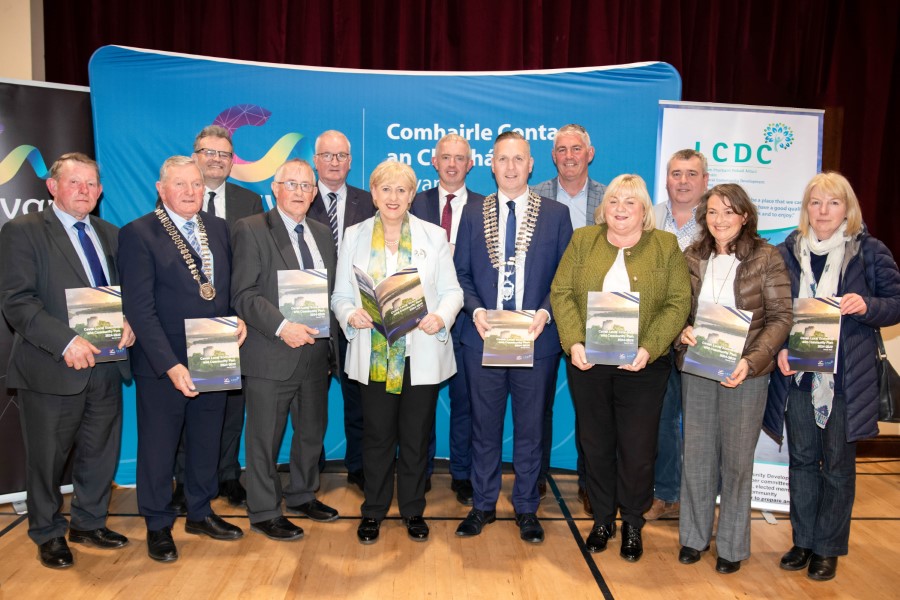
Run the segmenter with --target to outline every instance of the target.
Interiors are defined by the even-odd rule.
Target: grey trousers
[[[679,535],[681,545],[698,550],[704,549],[710,542],[715,514],[715,503],[721,480],[721,497],[716,544],[717,556],[732,562],[744,560],[750,557],[750,511],[752,476],[755,449],[760,434],[768,387],[768,376],[749,378],[736,388],[726,388],[716,381],[684,373],[682,377],[682,391],[684,423],[684,455],[681,488]]]

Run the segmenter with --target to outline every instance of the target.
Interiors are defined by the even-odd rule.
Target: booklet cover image
[[[742,355],[752,318],[752,312],[721,305],[706,301],[698,301],[698,306],[693,331],[697,343],[694,347],[688,346],[684,358],[683,372],[718,381],[724,381],[735,369]]]
[[[241,378],[239,348],[236,335],[237,321],[235,317],[185,319],[185,330],[189,370],[196,389],[201,392],[241,388]]]
[[[278,270],[278,295],[280,312],[288,321],[305,325],[319,331],[315,338],[328,338],[330,334],[330,320],[327,275],[327,270]]]
[[[104,286],[102,287],[71,288],[65,290],[69,325],[77,334],[98,348],[100,352],[95,358],[95,362],[107,362],[127,359],[127,348],[117,348],[122,336],[124,322],[120,286]]]
[[[631,363],[637,355],[639,318],[639,300],[640,296],[638,292],[588,292],[585,340],[586,360],[593,364],[620,365]]]
[[[836,297],[826,298],[798,298],[793,300],[793,324],[788,340],[788,362],[792,369],[797,371],[834,373],[836,369],[836,359],[840,334],[840,298]]]

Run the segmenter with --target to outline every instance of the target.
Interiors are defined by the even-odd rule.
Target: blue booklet
[[[733,372],[741,358],[752,319],[752,312],[701,300],[698,305],[693,328],[693,333],[697,343],[693,346],[688,346],[684,358],[683,372],[722,382]]]
[[[837,368],[837,355],[839,347],[841,318],[839,297],[826,297],[824,298],[798,298],[793,300],[793,324],[788,340],[788,362],[793,370],[807,372],[820,372],[835,373]]]
[[[281,313],[288,321],[305,325],[319,331],[315,338],[328,338],[330,334],[330,317],[328,291],[327,270],[301,269],[299,270],[281,270],[277,271],[278,281],[278,302]]]
[[[585,345],[587,362],[594,364],[619,365],[631,363],[637,355],[640,296],[638,292],[594,292],[588,292],[586,322]]]
[[[491,326],[484,337],[482,366],[515,367],[532,367],[534,358],[534,335],[528,331],[533,322],[536,311],[486,310],[487,323]]]
[[[204,392],[242,388],[239,347],[236,334],[238,322],[236,317],[219,317],[217,318],[203,318],[185,319],[185,329],[188,363],[188,368],[197,391]]]
[[[120,286],[104,286],[102,287],[70,288],[65,290],[69,325],[77,334],[98,348],[100,352],[94,359],[96,363],[124,360],[128,358],[127,348],[117,348],[122,336],[124,322]]]

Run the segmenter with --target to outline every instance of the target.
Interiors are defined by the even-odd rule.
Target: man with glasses
[[[329,130],[319,135],[315,143],[314,165],[318,175],[318,190],[321,201],[313,203],[308,212],[308,217],[329,227],[335,247],[339,250],[346,228],[372,217],[376,211],[370,193],[346,183],[352,160],[349,140],[341,131]],[[364,484],[362,453],[362,412],[360,391],[357,383],[349,378],[339,365],[335,374],[340,378],[344,405],[344,418],[346,445],[345,463],[348,473],[348,482],[357,485],[362,491]],[[346,356],[347,340],[343,332],[338,331],[339,359]]]
[[[240,352],[247,404],[246,441],[248,512],[252,530],[278,541],[298,540],[304,531],[284,517],[281,509],[282,487],[276,463],[289,413],[293,432],[290,456],[290,482],[283,494],[288,510],[320,522],[338,520],[338,512],[317,500],[315,493],[319,485],[318,463],[327,424],[327,413],[330,353],[336,352],[336,331],[332,329],[330,338],[316,339],[320,331],[285,319],[280,311],[278,273],[284,270],[327,269],[328,292],[333,289],[336,261],[336,254],[330,228],[305,217],[318,192],[312,168],[305,160],[291,159],[278,168],[271,186],[277,204],[274,210],[242,220],[233,231],[234,248],[232,282],[232,305],[248,326],[248,337]]]
[[[577,124],[569,124],[560,128],[556,135],[551,156],[559,176],[534,186],[534,191],[541,196],[557,200],[568,208],[573,229],[594,224],[594,211],[600,204],[606,189],[604,185],[591,179],[588,175],[588,168],[595,155],[595,149],[591,144],[589,135],[585,128]],[[543,454],[538,486],[541,499],[546,495],[546,479],[549,472],[553,427],[553,399],[547,405],[544,423],[542,448]],[[582,502],[584,510],[588,515],[593,514],[591,504],[585,490],[583,454],[578,439],[578,425],[576,419],[575,430],[575,439],[577,454],[578,499]]]

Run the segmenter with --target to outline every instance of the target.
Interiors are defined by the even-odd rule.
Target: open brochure
[[[278,305],[283,316],[291,323],[299,323],[319,331],[315,338],[328,338],[330,334],[330,323],[327,270],[300,269],[298,270],[281,270],[277,271],[278,281]]]
[[[594,364],[617,365],[629,364],[636,358],[638,347],[639,308],[640,295],[638,292],[604,292],[593,291],[588,293],[586,320],[585,347],[587,362]]]
[[[788,361],[791,369],[798,371],[835,373],[837,366],[837,354],[839,347],[841,316],[839,297],[827,297],[823,298],[798,298],[793,300],[793,324],[788,340]]]
[[[528,331],[533,322],[535,311],[486,310],[486,317],[491,329],[487,331],[484,338],[482,366],[513,367],[532,367],[534,359],[534,335]]]
[[[417,268],[412,267],[400,270],[383,280],[376,286],[373,279],[358,267],[353,266],[363,307],[373,320],[375,329],[381,333],[390,345],[414,329],[428,312]]]
[[[124,322],[120,286],[104,286],[100,287],[70,288],[65,290],[69,325],[80,336],[98,348],[100,352],[94,359],[96,363],[124,360],[128,358],[126,348],[118,348],[122,335]]]
[[[188,362],[188,368],[197,391],[204,392],[241,388],[241,377],[239,347],[236,335],[237,325],[237,317],[220,317],[216,318],[203,318],[185,319],[185,332]]]
[[[697,342],[695,346],[688,346],[684,358],[683,372],[722,382],[733,372],[741,358],[752,319],[752,312],[701,300],[698,304],[693,330],[693,334]]]

